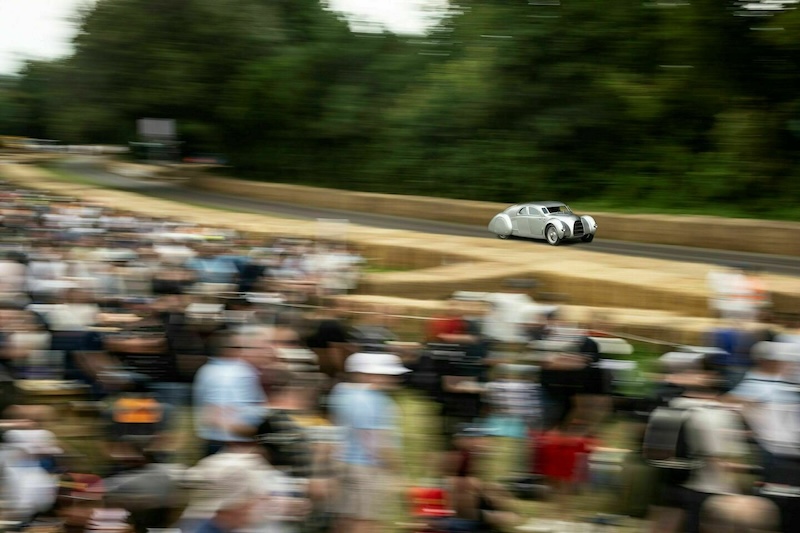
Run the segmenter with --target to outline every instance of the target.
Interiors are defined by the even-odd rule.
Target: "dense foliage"
[[[691,208],[711,203],[753,207],[763,214],[786,215],[800,199],[800,93],[800,12],[772,1],[765,11],[758,1],[702,0],[661,2],[657,0],[458,0],[430,35],[417,37],[350,32],[345,21],[315,0],[102,0],[81,15],[74,56],[54,62],[29,62],[15,79],[0,79],[0,132],[54,138],[67,142],[126,143],[135,139],[135,120],[142,117],[175,117],[184,151],[224,153],[239,175],[265,180],[286,181],[367,190],[511,202],[523,198],[592,199]]]

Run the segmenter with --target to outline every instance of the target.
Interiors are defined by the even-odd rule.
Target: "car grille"
[[[575,222],[573,230],[573,236],[583,236],[584,232],[584,227],[582,221],[578,220],[580,221]]]

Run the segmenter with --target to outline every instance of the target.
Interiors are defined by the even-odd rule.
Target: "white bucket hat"
[[[345,360],[345,369],[347,372],[380,375],[400,375],[411,371],[403,366],[401,360],[396,356],[390,353],[374,352],[359,352],[351,355]]]

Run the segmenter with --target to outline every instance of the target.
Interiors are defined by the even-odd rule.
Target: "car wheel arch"
[[[554,246],[558,245],[561,241],[563,237],[559,235],[559,229],[556,222],[551,221],[546,224],[544,232],[546,241],[551,245]],[[561,228],[561,232],[563,233],[563,228]]]
[[[513,229],[513,225],[510,217],[506,213],[502,213],[495,216],[489,224],[489,230],[496,234],[499,238],[506,238],[512,235]]]

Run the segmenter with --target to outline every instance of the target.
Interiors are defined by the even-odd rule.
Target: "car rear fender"
[[[595,234],[597,229],[597,224],[593,217],[586,215],[580,217],[582,222],[584,226],[584,234]]]
[[[506,236],[511,235],[512,231],[512,227],[511,218],[506,213],[502,213],[495,216],[490,222],[488,227],[490,231],[498,235]]]

